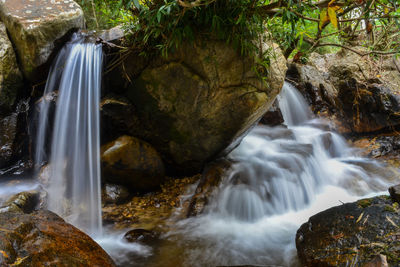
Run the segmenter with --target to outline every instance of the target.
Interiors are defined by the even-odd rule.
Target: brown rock
[[[98,244],[93,241],[90,237],[73,226],[67,223],[57,215],[49,211],[39,211],[29,214],[14,213],[12,212],[0,213],[0,251],[0,266],[10,266],[14,265],[23,266],[43,266],[47,265],[56,266],[89,266],[108,267],[115,266],[112,260]]]
[[[231,166],[231,162],[225,159],[221,159],[208,165],[205,169],[202,175],[201,179],[191,200],[189,206],[187,216],[190,217],[199,215],[203,212],[205,207],[208,203],[209,199],[214,191],[220,184],[224,176],[227,171]]]
[[[164,179],[164,165],[156,150],[149,144],[134,137],[126,136],[122,136],[117,139],[103,146],[101,150],[101,157],[103,176],[108,182],[113,183],[127,185],[131,189],[137,191],[147,191],[156,187],[159,186]]]

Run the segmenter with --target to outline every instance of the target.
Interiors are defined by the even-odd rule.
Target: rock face
[[[18,92],[21,88],[23,84],[23,78],[21,73],[18,67],[17,60],[12,44],[8,38],[6,30],[4,24],[0,22],[0,118],[3,117],[2,114],[9,113],[12,109],[16,102]]]
[[[103,175],[108,182],[126,185],[135,191],[147,191],[155,187],[159,186],[164,179],[164,165],[156,150],[147,143],[136,138],[128,136],[123,136],[107,144],[102,147],[101,159]]]
[[[125,84],[113,85],[112,90],[124,94],[134,106],[140,127],[128,130],[136,132],[131,134],[149,142],[161,153],[165,162],[175,170],[181,173],[194,173],[200,170],[206,161],[212,158],[222,151],[230,144],[244,134],[268,109],[282,87],[286,70],[286,61],[276,44],[267,43],[263,44],[263,51],[269,51],[270,68],[266,69],[256,63],[254,58],[242,56],[225,42],[213,40],[199,40],[193,44],[184,43],[179,51],[170,55],[168,59],[157,59],[141,66],[137,57],[132,56],[125,61],[118,72],[127,74],[131,81],[127,80]],[[264,84],[260,78],[261,73],[268,74]],[[122,78],[115,73],[110,76]]]
[[[36,74],[41,74],[37,68],[47,62],[56,45],[57,41],[66,35],[69,31],[84,27],[84,21],[83,12],[79,5],[72,0],[4,0],[0,2],[0,18],[4,23],[17,50],[18,57],[24,74],[29,80],[37,80]]]
[[[296,237],[296,245],[299,257],[304,266],[362,266],[373,261],[378,255],[386,255],[389,266],[399,266],[400,262],[400,236],[399,232],[400,218],[400,212],[398,203],[393,202],[389,197],[382,196],[369,199],[364,199],[353,203],[349,203],[326,210],[311,217],[308,222],[302,225],[298,231]]]
[[[97,244],[87,235],[71,225],[67,223],[57,215],[49,211],[37,211],[30,214],[12,212],[0,213],[0,266],[43,266],[47,264],[54,266],[93,266],[104,267],[115,266],[111,259],[98,244]]]
[[[396,66],[400,64],[391,57],[382,57],[379,61],[368,58],[362,58],[350,52],[343,51],[336,54],[323,55],[312,54],[307,65],[291,64],[288,73],[288,78],[294,82],[312,106],[314,113],[327,112],[335,115],[344,126],[340,131],[345,132],[365,133],[386,130],[400,125],[400,74]]]

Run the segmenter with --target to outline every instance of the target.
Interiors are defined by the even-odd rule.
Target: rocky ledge
[[[400,266],[400,213],[399,204],[386,195],[367,199],[363,199],[353,203],[348,203],[326,210],[311,217],[308,222],[303,224],[297,232],[296,239],[296,245],[299,257],[303,266],[386,266],[386,258],[389,266]],[[379,264],[370,265],[377,261],[381,261]]]

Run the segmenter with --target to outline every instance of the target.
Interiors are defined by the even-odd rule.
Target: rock
[[[131,130],[131,135],[136,136],[150,143],[159,151],[170,170],[180,174],[191,174],[200,171],[206,162],[214,158],[221,153],[233,142],[239,139],[258,121],[273,102],[282,87],[286,70],[286,61],[277,45],[265,42],[262,51],[269,51],[270,68],[264,69],[255,62],[254,58],[241,56],[238,52],[223,41],[211,40],[198,40],[194,43],[184,43],[176,53],[169,55],[168,59],[157,58],[149,62],[142,60],[137,56],[131,56],[117,69],[109,75],[111,80],[107,90],[126,95],[135,108],[135,115],[139,120],[141,126]],[[268,73],[264,84],[258,76],[261,72]],[[114,81],[117,79],[121,80],[118,87]],[[254,66],[259,67],[258,74],[254,71]],[[120,72],[124,75],[122,80]]]
[[[199,183],[194,194],[191,199],[188,209],[187,216],[190,217],[199,215],[203,213],[204,209],[207,205],[212,194],[215,190],[220,184],[225,176],[225,174],[231,166],[232,163],[224,159],[222,159],[215,162],[209,164],[205,169],[203,173]]]
[[[147,230],[143,229],[135,229],[129,231],[124,235],[124,239],[128,241],[129,242],[139,242],[145,245],[152,246],[159,241],[158,234],[152,231]]]
[[[400,108],[400,77],[392,57],[386,57],[382,56],[378,61],[367,57],[362,58],[349,51],[342,51],[334,54],[319,55],[315,53],[311,54],[307,65],[298,64],[294,63],[290,65],[287,78],[295,84],[311,105],[314,113],[329,117],[333,120],[338,122],[338,130],[343,133],[367,133],[385,130],[390,131],[400,124],[400,118],[399,114]]]
[[[279,125],[284,123],[284,119],[283,117],[277,101],[275,99],[275,101],[268,111],[264,114],[260,121],[260,123],[265,125],[274,126]]]
[[[389,192],[392,199],[392,201],[399,203],[400,203],[400,185],[395,185],[397,186],[393,186],[388,189]]]
[[[18,58],[24,74],[29,80],[33,81],[43,77],[38,68],[46,63],[49,59],[54,49],[57,45],[57,41],[60,40],[70,32],[84,27],[84,19],[83,12],[79,5],[72,0],[4,0],[0,2],[0,18],[4,23],[9,33],[11,40],[16,47]]]
[[[11,175],[16,174],[22,174],[23,172],[27,172],[31,169],[32,163],[29,158],[29,143],[28,126],[29,100],[21,100],[17,105],[14,112],[0,120],[0,175],[5,174]]]
[[[370,262],[362,266],[365,267],[388,267],[388,265],[387,260],[385,255],[378,255]]]
[[[18,114],[14,113],[9,116],[6,117],[1,120],[0,121],[0,127],[1,131],[0,138],[0,168],[2,168],[8,165],[13,155],[13,146],[17,133],[17,120]]]
[[[15,195],[6,201],[5,205],[3,205],[0,209],[0,213],[9,212],[14,212],[29,213],[33,212],[38,205],[39,205],[41,193],[38,191],[34,190],[32,191],[22,192]]]
[[[18,94],[23,85],[23,78],[21,73],[18,67],[17,60],[12,44],[8,38],[5,26],[1,21],[0,23],[0,118],[2,118],[4,114],[10,113],[13,107],[16,103],[17,97]]]
[[[351,79],[340,82],[339,89],[338,98],[342,105],[343,116],[346,123],[350,126],[352,130],[359,133],[372,132],[395,127],[400,124],[400,97],[388,88],[380,84],[369,84],[366,86],[357,82],[355,79]]]
[[[118,42],[125,37],[125,33],[122,27],[120,26],[116,26],[110,29],[104,30],[99,34],[99,38],[104,41],[114,43],[114,42]]]
[[[326,74],[322,72],[313,65],[306,65],[295,63],[289,65],[287,74],[287,78],[291,81],[295,83],[296,88],[300,91],[306,100],[310,105],[313,112],[318,113],[327,110],[332,110],[336,108],[337,96],[337,89],[331,84],[330,84]]]
[[[102,193],[102,199],[103,203],[110,204],[120,204],[127,201],[128,200],[130,196],[130,192],[129,191],[125,186],[119,185],[109,184],[105,184],[107,185],[103,186]]]
[[[127,134],[134,134],[134,131],[130,130],[139,127],[139,121],[135,114],[135,109],[128,99],[118,96],[107,96],[102,99],[100,104],[101,116],[101,131],[102,139],[106,142],[112,141],[122,135]]]
[[[101,152],[102,171],[106,181],[113,183],[127,185],[131,189],[135,191],[147,191],[159,186],[164,180],[164,166],[162,161],[156,150],[149,144],[134,137],[126,136],[121,136],[121,137],[103,146]]]
[[[0,255],[0,265],[5,266],[10,266],[14,265],[23,266],[43,266],[49,264],[53,266],[93,266],[104,267],[115,266],[111,259],[100,246],[96,243],[87,235],[68,223],[52,212],[40,210],[29,214],[18,213],[12,212],[0,213],[0,249],[2,253]]]
[[[381,254],[386,256],[389,266],[399,266],[400,262],[400,237],[399,230],[400,220],[398,203],[393,203],[387,196],[381,196],[368,199],[364,199],[353,203],[347,203],[340,206],[334,207],[319,213],[311,217],[308,222],[303,224],[297,232],[296,237],[296,245],[299,257],[303,266],[348,266],[349,262],[356,266],[362,266],[371,262],[376,256]]]

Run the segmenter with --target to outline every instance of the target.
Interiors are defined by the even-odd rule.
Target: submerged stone
[[[17,50],[17,54],[24,74],[29,80],[37,80],[36,75],[42,76],[37,68],[47,62],[56,45],[57,41],[63,37],[69,32],[84,27],[84,19],[83,12],[79,5],[72,0],[4,0],[0,2],[0,18],[4,23]]]

